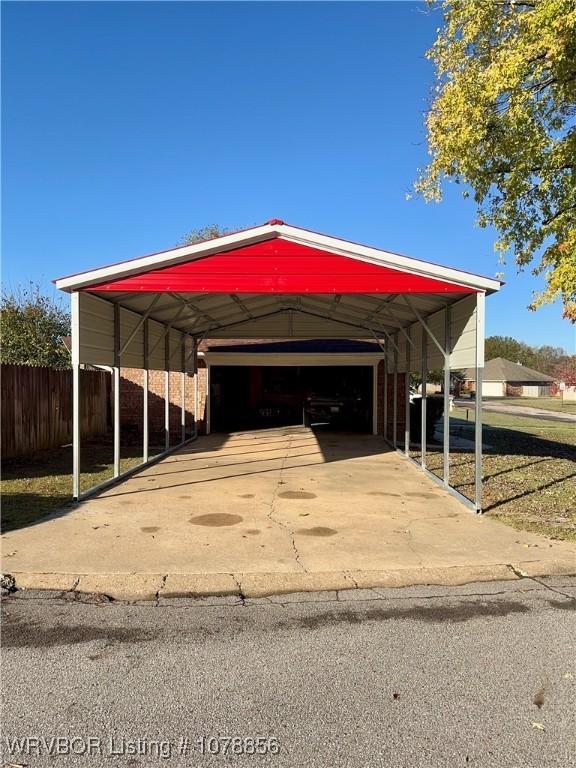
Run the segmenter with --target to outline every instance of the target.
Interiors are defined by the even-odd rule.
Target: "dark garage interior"
[[[373,384],[373,368],[369,366],[225,366],[213,365],[210,369],[210,410],[211,432],[229,432],[303,424],[319,429],[333,429],[339,431],[372,432]]]

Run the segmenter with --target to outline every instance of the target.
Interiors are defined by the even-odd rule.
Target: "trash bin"
[[[443,396],[431,395],[426,398],[427,405],[426,412],[426,443],[431,443],[435,442],[434,435],[438,421],[442,418],[444,409],[444,400]],[[421,444],[421,424],[422,396],[415,396],[410,403],[410,441],[417,444]]]

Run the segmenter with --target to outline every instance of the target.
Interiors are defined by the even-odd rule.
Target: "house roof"
[[[543,373],[501,357],[497,357],[487,361],[484,368],[483,381],[501,381],[513,383],[551,383],[556,380],[552,377]],[[465,378],[468,380],[475,380],[476,375],[474,367],[465,369]]]

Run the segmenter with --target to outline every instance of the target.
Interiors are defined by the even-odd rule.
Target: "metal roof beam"
[[[136,326],[128,338],[119,351],[120,356],[125,352],[129,345],[135,337],[140,329],[148,318],[151,312],[156,304],[160,298],[161,294],[156,294],[153,298],[147,309],[144,314],[140,316]]]
[[[166,325],[162,334],[156,342],[149,351],[147,355],[151,356],[153,352],[157,349],[161,342],[165,340],[167,336],[174,324],[178,319],[186,307],[183,304],[170,324]]]
[[[196,331],[194,335],[200,334],[204,335],[214,330],[222,330],[240,325],[244,325],[263,319],[285,313],[291,310],[281,309],[282,310],[277,310],[260,315],[253,316],[252,320],[243,319],[235,322],[225,324],[209,326],[203,329]]]
[[[217,322],[213,317],[202,310],[198,308],[199,307],[189,300],[185,299],[178,294],[173,293],[167,294],[183,303],[191,309],[197,314],[213,322]]]
[[[230,297],[241,309],[251,320],[253,316],[252,314],[247,308],[245,304],[240,299],[236,294],[230,294]]]
[[[413,305],[409,298],[404,295],[403,299],[412,310],[419,323],[420,323],[441,353],[445,361],[449,360],[449,356],[443,346],[436,337],[418,310]]]
[[[367,326],[356,323],[338,319],[304,309],[296,310],[305,314],[333,322],[363,330],[371,334],[376,330],[386,336],[388,333],[381,328],[374,329]]]
[[[367,321],[367,316],[357,308],[346,305],[340,304],[335,312],[331,307],[328,309],[329,314],[325,317],[334,318],[338,317],[344,320],[347,316],[342,312],[351,313],[354,317],[351,322]],[[305,297],[307,301],[314,300],[312,297]],[[391,327],[395,329],[400,326],[393,324]],[[365,326],[368,330],[370,326],[369,324]]]

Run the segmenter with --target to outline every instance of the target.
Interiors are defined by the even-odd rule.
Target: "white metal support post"
[[[73,432],[72,436],[73,448],[73,496],[74,500],[78,500],[80,492],[80,448],[81,442],[80,415],[80,338],[79,315],[79,304],[80,294],[74,291],[71,295],[71,330],[73,385],[72,409],[73,425]]]
[[[198,402],[198,342],[197,337],[193,336],[192,339],[192,350],[191,354],[192,360],[193,388],[193,435],[197,437],[197,424]]]
[[[114,341],[113,392],[114,401],[113,412],[113,439],[114,461],[114,477],[117,478],[120,474],[120,365],[121,361],[120,348],[120,308],[118,304],[114,304]]]
[[[372,398],[373,402],[372,407],[372,412],[373,420],[372,429],[373,435],[378,435],[378,363],[373,363],[373,393]]]
[[[183,443],[186,438],[186,370],[187,366],[185,342],[185,337],[183,334],[181,344],[181,419],[181,442]]]
[[[211,387],[210,364],[206,361],[206,383],[205,406],[205,432],[208,436],[211,432]]]
[[[146,463],[149,459],[149,326],[148,321],[146,318],[143,325],[143,462]]]
[[[476,381],[475,404],[475,509],[479,514],[482,510],[482,453],[483,449],[482,432],[482,389],[484,362],[485,316],[485,293],[478,293],[476,297],[476,358],[475,367]]]
[[[427,339],[427,335],[422,328],[421,370],[422,387],[421,410],[421,465],[425,470],[427,458],[426,456],[427,448],[427,364]]]
[[[450,375],[450,362],[451,346],[450,329],[451,309],[448,305],[445,310],[445,339],[444,370],[444,399],[443,432],[443,482],[448,487],[450,478]]]
[[[168,450],[170,446],[170,327],[167,327],[165,335],[165,358],[164,383],[165,417],[164,421],[165,439],[165,450]]]
[[[384,391],[383,396],[383,421],[384,427],[383,431],[385,440],[388,441],[388,360],[386,356],[384,359],[384,372],[383,381],[384,379],[383,387]]]
[[[408,455],[410,451],[410,372],[410,357],[411,339],[406,335],[406,361],[405,384],[405,430],[404,449],[406,454]]]
[[[397,405],[398,383],[398,351],[396,347],[394,351],[394,366],[393,389],[393,445],[395,449],[397,445]]]
[[[194,433],[197,434],[198,428],[198,419],[197,417],[199,405],[198,400],[199,391],[198,390],[198,376],[197,371],[194,376]]]

